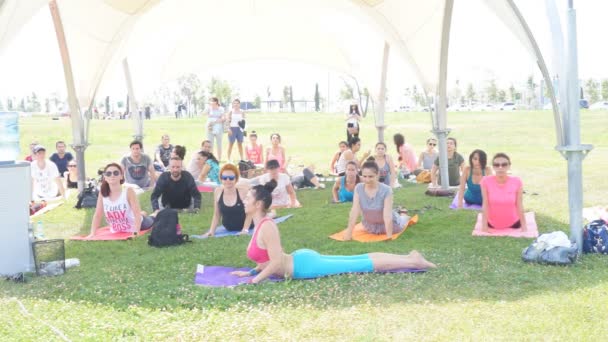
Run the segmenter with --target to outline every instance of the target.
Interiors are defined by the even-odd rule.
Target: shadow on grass
[[[440,267],[424,274],[373,274],[343,275],[308,281],[292,281],[254,286],[243,286],[232,289],[198,287],[193,282],[196,265],[253,266],[244,254],[250,237],[231,237],[201,240],[181,246],[157,249],[148,246],[146,237],[128,241],[112,242],[67,242],[67,257],[79,257],[82,266],[69,270],[64,276],[49,278],[38,277],[26,284],[0,284],[0,291],[9,296],[82,301],[110,306],[118,310],[126,310],[131,306],[170,310],[201,308],[228,309],[232,308],[271,305],[326,307],[347,307],[361,303],[376,303],[380,305],[399,303],[443,303],[455,301],[514,301],[548,293],[555,294],[598,285],[608,278],[605,260],[596,256],[586,257],[574,266],[566,267],[545,266],[523,263],[520,258],[521,250],[531,243],[531,239],[473,237],[471,233],[477,212],[448,210],[451,198],[435,198],[421,195],[424,186],[407,184],[404,189],[396,190],[395,204],[405,204],[411,209],[428,207],[420,216],[419,223],[409,228],[399,239],[390,242],[367,244],[355,242],[339,242],[329,239],[329,235],[345,227],[350,204],[329,204],[329,189],[318,191],[303,191],[298,193],[303,209],[283,210],[278,214],[295,213],[293,217],[280,225],[281,237],[286,253],[301,248],[311,248],[325,254],[356,254],[378,251],[404,254],[415,248],[436,264]],[[180,221],[187,234],[199,234],[207,230],[211,217],[211,194],[204,194],[204,209],[197,215],[181,214]],[[540,233],[567,229],[567,225],[537,212],[536,216]],[[87,233],[93,210],[82,211],[82,233]],[[74,211],[66,204],[55,215],[65,215]],[[139,199],[149,211],[149,193]]]

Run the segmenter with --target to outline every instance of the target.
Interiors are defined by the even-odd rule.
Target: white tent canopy
[[[162,51],[154,50],[160,61],[159,70],[146,72],[161,72],[165,79],[175,77],[185,72],[237,61],[270,58],[280,58],[328,66],[357,78],[376,96],[384,93],[387,55],[390,49],[409,64],[428,97],[435,97],[437,111],[432,114],[433,128],[440,141],[440,160],[442,179],[447,179],[447,158],[444,143],[449,132],[445,107],[450,27],[454,0],[232,0],[228,1],[206,0],[50,0],[51,4],[57,4],[60,15],[54,13],[56,30],[62,26],[65,31],[65,44],[58,38],[66,71],[70,65],[72,73],[65,71],[69,94],[74,98],[70,105],[73,119],[81,120],[79,107],[90,108],[107,67],[135,54],[131,46],[141,48],[141,42],[147,37],[160,37],[155,42],[163,47]],[[537,62],[550,88],[551,82],[543,58],[528,26],[512,0],[481,0],[518,39]],[[0,0],[0,52],[5,49],[17,32],[48,1],[40,0]],[[566,142],[555,100],[553,99],[558,146],[569,143],[574,150],[579,142]],[[239,42],[239,49],[229,49],[219,42]],[[378,115],[381,119],[384,96],[380,96]],[[75,131],[75,145],[86,146],[86,141],[80,141]],[[69,86],[73,77],[74,87]]]

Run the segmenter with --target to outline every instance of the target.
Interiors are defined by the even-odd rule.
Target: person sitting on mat
[[[334,155],[331,161],[330,166],[330,174],[334,175],[338,175],[337,167],[337,163],[342,153],[347,149],[348,149],[348,143],[345,141],[341,141],[339,144],[339,149]]]
[[[241,277],[250,276],[256,276],[249,281],[256,284],[273,275],[281,277],[296,279],[308,279],[345,273],[360,273],[383,272],[407,268],[412,269],[424,269],[437,267],[432,263],[428,262],[417,250],[405,255],[382,253],[372,253],[348,256],[327,256],[308,249],[300,249],[290,254],[286,254],[283,250],[277,225],[266,214],[272,203],[272,193],[277,185],[276,181],[272,179],[264,185],[257,185],[250,190],[245,198],[244,203],[246,214],[251,215],[255,224],[254,232],[247,249],[247,257],[257,264],[251,271],[235,271],[230,274]]]
[[[352,202],[354,193],[355,186],[360,182],[360,178],[357,172],[357,165],[353,160],[347,163],[346,167],[345,176],[339,177],[336,181],[332,190],[333,200],[334,203],[345,202]]]
[[[469,165],[465,167],[464,171],[461,177],[458,198],[457,207],[462,208],[464,203],[482,205],[482,198],[481,189],[479,184],[482,178],[487,175],[492,175],[492,170],[487,164],[487,155],[483,150],[475,149],[469,156]]]
[[[220,171],[220,178],[222,182],[222,186],[216,188],[214,192],[214,211],[209,231],[203,236],[208,237],[214,236],[217,227],[220,220],[225,229],[229,231],[241,231],[241,234],[248,234],[249,230],[252,226],[252,221],[251,216],[246,215],[245,212],[242,199],[245,199],[248,188],[236,186],[240,176],[238,168],[232,164],[225,164]]]
[[[392,188],[378,181],[379,167],[373,160],[363,163],[361,171],[363,183],[357,184],[354,191],[353,204],[350,212],[348,226],[344,236],[344,240],[351,240],[354,227],[359,216],[362,216],[362,223],[364,228],[368,233],[377,234],[386,234],[390,239],[393,233],[397,233],[403,230],[409,219],[409,217],[393,210],[393,199]]]
[[[446,143],[447,147],[448,165],[449,182],[449,186],[458,186],[460,183],[460,176],[463,170],[464,164],[464,159],[456,150],[457,146],[457,142],[455,138],[448,138]],[[431,172],[431,187],[437,187],[441,182],[439,171],[439,157],[434,162]]]
[[[285,148],[281,144],[281,137],[278,133],[274,133],[270,135],[271,143],[271,147],[267,148],[265,160],[267,161],[272,160],[277,160],[279,164],[279,172],[286,173],[288,161],[287,162]]]
[[[427,139],[426,144],[426,150],[420,153],[418,160],[418,169],[423,170],[431,170],[437,157],[438,157],[438,153],[435,147],[437,146],[437,140],[431,137]]]
[[[183,162],[179,157],[175,156],[170,159],[168,172],[164,172],[158,179],[155,187],[150,198],[152,208],[154,211],[153,216],[160,211],[159,197],[161,201],[164,208],[182,209],[187,209],[192,212],[196,213],[200,210],[201,204],[201,195],[197,187],[195,180],[189,172],[182,169]]]
[[[480,183],[483,201],[482,208],[482,231],[487,232],[489,228],[503,229],[506,228],[520,228],[524,231],[528,230],[524,212],[522,196],[523,192],[523,185],[521,180],[517,177],[508,175],[511,163],[510,158],[504,153],[497,153],[492,160],[495,175],[490,175],[483,177]]]
[[[98,199],[91,226],[91,230],[88,237],[93,237],[101,222],[102,214],[104,215],[112,233],[121,232],[130,232],[137,233],[141,230],[145,230],[151,228],[154,222],[150,216],[146,216],[145,212],[140,211],[140,206],[133,188],[129,187],[121,187],[125,180],[122,167],[116,163],[110,163],[105,167],[102,175],[103,178]]]
[[[153,188],[157,177],[152,161],[149,156],[143,153],[143,145],[141,141],[135,140],[130,143],[131,154],[123,157],[120,163],[125,171],[125,175],[126,183],[130,184],[134,184],[138,186],[142,189]]]
[[[66,185],[66,189],[77,189],[78,173],[77,163],[75,159],[73,159],[68,162],[67,167],[68,171],[64,172],[64,177]]]
[[[214,155],[210,152],[201,151],[197,153],[196,165],[196,169],[190,171],[193,175],[197,175],[195,179],[199,185],[207,181],[208,178],[212,182],[219,185],[220,184],[219,175],[219,162]]]
[[[263,153],[263,148],[262,144],[258,144],[257,141],[258,136],[256,131],[251,131],[249,134],[249,145],[245,148],[246,154],[247,160],[248,160],[255,164],[264,164]]]
[[[271,159],[266,161],[266,173],[263,175],[250,180],[250,185],[265,184],[272,180],[274,180],[278,184],[272,193],[272,209],[285,207],[290,208],[296,208],[301,206],[296,197],[296,194],[292,185],[289,175],[286,174],[279,171],[280,165],[276,159]]]
[[[370,156],[371,152],[369,150],[362,155],[361,159],[357,159],[357,152],[359,152],[361,148],[361,140],[357,137],[352,137],[348,142],[348,147],[340,156],[336,164],[336,170],[339,176],[344,176],[346,167],[346,164],[350,161],[356,162],[358,167]]]
[[[405,138],[402,134],[398,133],[394,135],[393,140],[398,154],[399,168],[401,175],[406,178],[417,169],[418,163],[413,147],[405,141]]]
[[[374,161],[375,161],[379,168],[379,181],[385,184],[390,187],[394,187],[398,184],[396,170],[395,165],[392,158],[387,152],[387,148],[386,144],[382,142],[378,142],[375,147]]]

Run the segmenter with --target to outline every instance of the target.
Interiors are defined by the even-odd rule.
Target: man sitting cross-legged
[[[178,157],[172,157],[169,162],[169,171],[162,174],[158,179],[155,187],[151,196],[151,203],[155,215],[159,210],[159,197],[161,197],[162,206],[175,209],[188,209],[193,212],[199,212],[201,205],[201,195],[197,188],[195,181],[190,173],[182,170],[182,160]]]

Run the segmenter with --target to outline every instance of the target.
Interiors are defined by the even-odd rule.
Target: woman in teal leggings
[[[232,274],[239,276],[256,276],[250,281],[257,284],[272,275],[296,279],[308,279],[343,273],[358,273],[381,272],[407,268],[412,269],[425,269],[437,267],[432,263],[428,262],[418,251],[413,251],[406,255],[400,255],[384,253],[373,253],[349,256],[333,256],[323,255],[308,249],[297,250],[291,254],[284,253],[282,248],[278,229],[275,223],[265,215],[272,204],[272,192],[276,186],[276,182],[272,180],[264,185],[257,185],[250,190],[244,200],[245,213],[252,216],[255,224],[254,233],[247,249],[247,256],[258,265],[250,271],[236,271]]]

